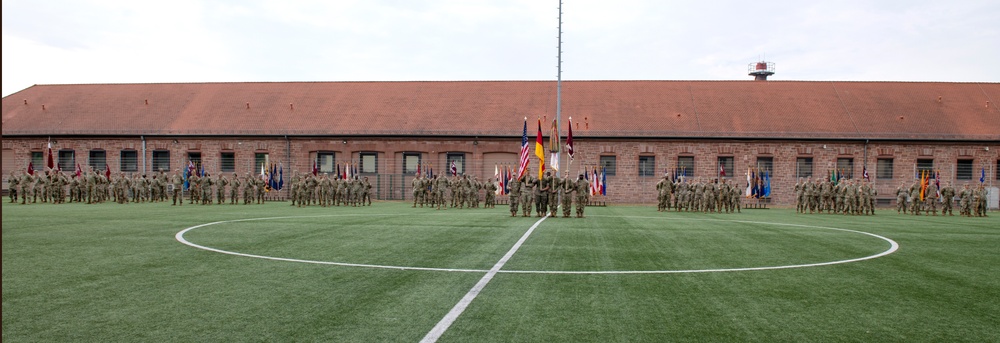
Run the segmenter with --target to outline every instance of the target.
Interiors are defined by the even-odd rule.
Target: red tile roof
[[[556,85],[555,81],[458,81],[450,82],[325,82],[36,85],[2,99],[2,135],[403,135],[520,136],[522,118],[544,117],[549,120],[555,117]],[[574,134],[583,137],[706,137],[805,139],[844,139],[1000,140],[1000,83],[748,81],[564,81],[562,115],[574,117]]]

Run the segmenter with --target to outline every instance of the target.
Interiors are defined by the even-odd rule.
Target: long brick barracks
[[[81,167],[131,174],[172,173],[193,163],[213,174],[259,174],[262,165],[279,164],[286,174],[309,172],[333,173],[349,164],[374,182],[377,199],[410,199],[409,184],[416,171],[450,174],[453,161],[458,172],[487,180],[498,169],[517,166],[525,120],[532,150],[540,119],[547,150],[557,99],[555,81],[459,81],[451,82],[321,82],[101,84],[35,85],[2,99],[3,184],[12,172],[44,168],[50,146],[57,166],[66,172]],[[835,170],[841,177],[860,178],[866,170],[885,202],[901,182],[912,183],[922,171],[939,172],[943,181],[978,184],[983,173],[991,184],[1000,177],[1000,83],[749,81],[563,81],[560,132],[564,142],[571,116],[575,154],[572,163],[564,150],[559,165],[563,176],[597,168],[607,170],[607,195],[601,199],[610,203],[655,203],[657,198],[655,184],[666,174],[706,180],[725,178],[745,186],[747,171],[766,171],[771,177],[771,204],[788,206],[794,203],[793,185],[801,178],[824,178]],[[538,160],[531,154],[531,171],[537,172]]]

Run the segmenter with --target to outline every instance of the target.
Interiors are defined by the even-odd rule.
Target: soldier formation
[[[800,178],[794,187],[796,198],[796,213],[823,213],[853,215],[875,215],[875,199],[878,193],[868,180],[847,179],[836,182],[825,179],[817,179],[813,180],[809,178],[804,179]]]
[[[987,196],[987,191],[984,184],[977,186],[970,186],[970,184],[964,184],[962,189],[958,193],[947,181],[944,187],[939,190],[931,187],[922,187],[920,182],[916,182],[908,188],[904,182],[896,189],[897,213],[916,215],[924,214],[936,216],[939,202],[941,206],[941,215],[954,216],[953,211],[954,202],[958,200],[960,215],[970,217],[985,217],[987,210],[986,206]]]
[[[57,203],[72,202],[99,203],[111,201],[121,204],[132,202],[165,202],[172,199],[172,205],[183,205],[186,182],[188,204],[239,204],[261,204],[268,189],[265,181],[253,175],[238,176],[191,175],[186,181],[179,169],[169,177],[161,171],[151,175],[118,173],[110,176],[93,170],[72,174],[54,170],[33,173],[11,172],[8,183],[11,203]],[[549,215],[556,217],[561,204],[563,217],[569,217],[575,199],[577,217],[584,217],[584,210],[590,199],[590,183],[581,174],[577,179],[563,178],[546,173],[541,179],[528,175],[521,179],[510,179],[507,184],[511,216]],[[797,213],[826,213],[852,215],[874,215],[877,190],[866,180],[847,179],[836,183],[825,179],[800,179],[794,187]],[[741,212],[742,188],[723,179],[710,181],[698,179],[689,182],[683,178],[674,180],[666,176],[655,185],[658,192],[658,211],[720,212]],[[942,215],[953,216],[953,205],[957,200],[960,216],[986,217],[987,190],[983,184],[976,186],[965,184],[959,192],[947,183],[940,190],[922,187],[919,181],[910,186],[903,183],[896,189],[897,213],[917,215],[937,215],[939,205]],[[463,176],[425,178],[417,175],[412,181],[413,207],[444,208],[479,208],[483,198],[483,208],[495,208],[497,184],[493,178],[481,183],[475,177]],[[372,186],[367,177],[354,176],[350,180],[335,176],[292,173],[289,194],[293,206],[370,206]]]
[[[185,185],[187,183],[188,203],[206,205],[227,203],[237,204],[242,193],[244,204],[263,203],[266,192],[266,184],[261,178],[249,175],[242,177],[234,173],[231,178],[223,175],[213,176],[206,173],[201,176],[195,174],[185,180],[179,170],[169,177],[163,172],[156,172],[151,175],[122,173],[116,174],[101,173],[93,170],[71,174],[55,170],[31,173],[12,172],[9,178],[10,202],[24,204],[41,202],[46,203],[83,202],[90,204],[95,203],[112,202],[123,204],[134,202],[165,202],[172,199],[172,205],[183,206]]]
[[[736,184],[731,184],[725,179],[719,180],[695,179],[689,183],[685,178],[673,179],[666,175],[656,184],[658,196],[658,211],[665,212],[671,210],[693,212],[711,212],[726,213],[741,212],[741,200],[744,196],[742,191]]]
[[[477,178],[466,175],[459,176],[455,175],[450,178],[439,176],[427,177],[418,174],[411,182],[413,199],[413,207],[424,207],[440,209],[445,208],[479,208],[481,198],[483,208],[495,208],[497,186],[495,180],[491,178],[485,182],[480,182]]]
[[[568,177],[564,178],[555,176],[548,172],[540,179],[529,174],[520,179],[512,178],[508,181],[510,213],[512,217],[517,216],[519,208],[523,217],[530,217],[533,210],[538,218],[547,215],[558,218],[558,210],[561,204],[563,218],[569,218],[572,211],[572,206],[575,198],[576,218],[585,218],[585,210],[590,198],[590,183],[581,173],[576,180]]]
[[[316,175],[309,173],[298,174],[293,172],[290,181],[289,195],[292,201],[291,206],[300,207],[318,205],[322,207],[343,206],[371,206],[371,194],[372,186],[367,177],[352,176],[348,179],[336,174],[332,177],[326,174]]]

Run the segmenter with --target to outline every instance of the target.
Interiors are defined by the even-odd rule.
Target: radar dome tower
[[[774,63],[770,62],[760,61],[761,62],[751,63],[748,65],[748,69],[749,75],[755,76],[755,81],[766,81],[767,77],[774,74]]]

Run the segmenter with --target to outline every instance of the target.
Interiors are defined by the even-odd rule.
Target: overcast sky
[[[152,1],[118,0],[2,0],[2,76],[4,97],[35,84],[273,81],[508,80],[556,80],[558,1],[534,0],[314,0]],[[763,58],[776,64],[773,80],[939,81],[1000,81],[1000,0],[739,1],[567,0],[563,7],[563,80],[749,80],[747,65]]]

